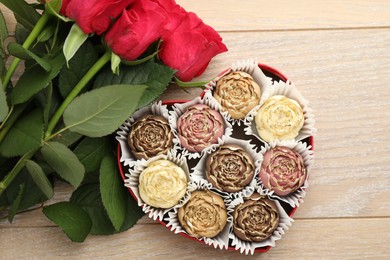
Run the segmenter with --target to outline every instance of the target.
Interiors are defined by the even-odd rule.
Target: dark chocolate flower
[[[250,197],[244,200],[244,202],[236,207],[234,211],[233,218],[233,231],[236,236],[242,240],[247,241],[256,242],[260,242],[265,240],[270,237],[279,224],[279,213],[275,204],[273,201],[267,198],[256,193]]]
[[[227,219],[227,215],[225,205],[223,199],[215,193],[208,191],[194,191],[191,195],[190,199],[183,207],[179,208],[178,214],[178,218],[182,226],[191,236],[198,237],[214,237],[220,233],[226,225]]]
[[[224,145],[208,156],[206,164],[206,178],[214,187],[227,192],[238,192],[250,183],[254,175],[254,163],[252,158],[249,153],[239,146],[237,145]]]
[[[213,144],[218,143],[218,139],[224,134],[224,122],[221,116],[218,111],[211,109],[208,105],[198,104],[190,107],[180,116],[177,122],[178,132],[178,136],[181,142],[181,146],[185,148],[191,152],[199,152]]]
[[[128,136],[128,143],[134,155],[138,159],[148,159],[159,154],[167,153],[171,149],[173,145],[173,134],[169,125],[168,121],[164,118],[160,116],[152,115],[146,115],[141,118],[134,123]]]
[[[276,195],[283,196],[287,195],[297,190],[304,184],[307,173],[302,156],[290,148],[281,146],[278,146],[267,151],[263,156],[263,161],[259,175],[264,187],[268,189],[273,190]]]

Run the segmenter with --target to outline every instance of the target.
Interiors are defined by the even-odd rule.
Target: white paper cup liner
[[[254,162],[254,176],[250,184],[243,188],[240,192],[244,196],[248,194],[252,194],[256,187],[257,180],[254,177],[258,175],[263,158],[261,153],[256,153],[256,146],[250,143],[250,141],[243,140],[237,139],[230,137],[228,137],[222,145],[233,144],[242,147],[245,151],[249,153],[252,158]],[[198,181],[202,180],[208,183],[212,186],[212,184],[207,181],[206,176],[206,163],[208,155],[206,155],[201,158],[196,166],[192,170],[190,177],[192,181]],[[215,189],[221,192],[225,192],[219,189],[214,187]]]
[[[230,203],[229,197],[225,194],[217,193],[212,187],[210,183],[208,183],[204,180],[200,180],[198,181],[194,181],[189,184],[188,189],[190,193],[195,192],[193,191],[200,190],[208,190],[215,193],[220,196],[224,200],[227,213],[227,222],[224,228],[216,237],[210,238],[203,237],[201,238],[195,238],[202,241],[206,244],[214,247],[215,248],[223,249],[227,249],[229,245],[229,233],[231,229],[232,223],[232,214],[231,216],[232,211],[227,207]],[[167,217],[164,219],[167,223],[166,226],[170,228],[170,230],[176,234],[183,233],[191,237],[182,227],[178,218],[178,208],[173,209],[175,210],[169,212]],[[190,200],[191,194],[190,195],[186,201]]]
[[[281,239],[282,236],[292,223],[294,220],[290,218],[278,201],[272,198],[268,198],[274,201],[277,207],[279,214],[279,224],[275,231],[273,232],[272,236],[265,240],[261,242],[252,242],[244,241],[237,237],[231,229],[230,236],[232,246],[236,248],[235,249],[240,251],[240,253],[251,254],[253,255],[255,250],[258,248],[269,246],[274,247],[277,240]],[[228,207],[233,214],[235,207],[244,202],[244,197],[240,196],[235,197],[237,198],[232,199]],[[260,195],[267,195],[263,192],[259,192]],[[251,195],[245,197],[250,197],[252,194]]]
[[[240,60],[232,64],[230,68],[225,72],[210,82],[206,86],[205,95],[214,99],[213,92],[217,83],[219,79],[232,71],[240,71],[245,72],[252,76],[255,82],[259,85],[261,92],[261,97],[267,89],[271,87],[272,83],[272,78],[266,76],[263,72],[259,67],[257,62],[254,60],[247,59],[249,60]],[[221,111],[221,114],[234,125],[236,124],[239,125],[244,122],[244,119],[233,119],[227,111]]]
[[[179,102],[173,106],[173,111],[170,111],[170,115],[169,120],[171,126],[174,134],[174,144],[181,147],[182,153],[190,159],[197,159],[201,157],[205,154],[209,153],[215,150],[218,146],[222,144],[227,137],[231,136],[233,131],[232,126],[222,115],[224,122],[224,133],[222,137],[218,139],[217,143],[211,145],[200,152],[191,152],[184,148],[180,146],[180,141],[178,136],[177,123],[180,116],[190,107],[197,104],[202,104],[206,105],[215,110],[221,113],[221,108],[218,102],[211,100],[207,98],[202,98],[198,97],[186,103],[179,104]]]
[[[306,170],[306,178],[304,184],[297,190],[289,195],[283,196],[279,196],[274,193],[274,191],[265,188],[259,177],[257,179],[257,192],[264,192],[271,197],[287,203],[292,207],[298,207],[302,203],[304,198],[306,194],[306,190],[309,185],[308,180],[312,166],[314,163],[314,155],[312,150],[310,150],[311,146],[307,146],[307,143],[297,142],[293,140],[289,140],[287,141],[274,141],[268,144],[261,149],[260,153],[263,155],[269,150],[278,146],[282,146],[287,147],[298,153],[302,156]]]
[[[253,135],[265,143],[267,142],[260,137],[256,128],[255,117],[259,108],[263,105],[266,100],[273,96],[278,95],[282,95],[286,97],[294,100],[298,102],[303,110],[304,118],[304,124],[300,131],[298,135],[294,140],[300,141],[310,136],[312,136],[316,133],[316,129],[314,126],[315,122],[313,110],[308,106],[309,102],[303,97],[295,86],[289,81],[286,82],[280,81],[274,82],[272,86],[265,91],[262,96],[260,101],[260,105],[252,109],[248,114],[244,123],[246,125],[245,130],[246,135]]]
[[[154,220],[163,220],[164,215],[168,212],[176,209],[182,206],[188,201],[190,192],[189,188],[190,179],[188,165],[185,157],[181,155],[169,152],[166,155],[162,154],[149,159],[150,160],[138,160],[135,165],[134,169],[125,174],[125,186],[130,188],[137,200],[138,206],[142,207],[142,209],[148,216]],[[140,196],[138,187],[139,185],[139,177],[143,170],[147,167],[149,163],[153,162],[160,159],[164,159],[168,160],[172,162],[183,169],[186,174],[188,182],[187,187],[186,193],[183,197],[178,204],[173,207],[166,209],[156,208],[144,203]]]
[[[120,162],[125,166],[133,167],[136,163],[137,159],[136,159],[131,151],[129,146],[127,142],[129,132],[130,132],[131,128],[135,121],[136,121],[143,116],[149,114],[164,117],[169,123],[169,113],[166,105],[162,105],[161,101],[148,106],[143,108],[135,112],[130,118],[125,121],[116,133],[117,134],[116,138],[120,145],[121,153]]]

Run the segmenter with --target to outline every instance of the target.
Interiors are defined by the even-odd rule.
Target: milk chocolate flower
[[[252,158],[249,153],[239,146],[237,145],[224,145],[208,156],[206,163],[206,178],[214,187],[227,192],[238,192],[250,183],[254,175],[254,163]]]
[[[267,142],[274,140],[285,140],[294,139],[299,133],[304,123],[304,115],[301,107],[297,101],[288,98],[282,95],[276,95],[271,97],[261,106],[256,115],[255,120],[258,133],[261,138]]]
[[[227,219],[227,215],[225,205],[223,199],[216,194],[209,191],[194,191],[192,194],[190,199],[183,207],[179,208],[178,214],[178,218],[182,226],[190,235],[198,238],[203,237],[214,237],[220,233],[226,225]]]
[[[265,188],[273,190],[276,195],[283,196],[290,194],[300,188],[305,182],[307,173],[302,156],[289,148],[281,146],[278,146],[267,151],[263,156],[263,160],[259,176]]]
[[[190,107],[180,116],[177,123],[178,131],[178,136],[181,142],[181,146],[185,148],[191,152],[199,152],[213,144],[218,143],[218,139],[224,134],[224,122],[221,116],[218,111],[211,109],[208,105],[198,104]]]
[[[167,160],[162,159],[150,163],[142,172],[139,177],[139,184],[138,188],[141,199],[148,205],[158,208],[170,208],[176,205],[185,194],[188,180],[186,174],[182,168]]]
[[[232,71],[219,79],[215,88],[213,96],[230,115],[233,119],[243,119],[248,113],[251,110],[257,105],[259,104],[261,93],[259,85],[255,82],[251,75],[247,74],[248,73],[238,71],[234,72]]]
[[[134,123],[128,136],[128,143],[132,152],[137,159],[148,159],[159,154],[165,154],[172,148],[173,144],[173,134],[167,120],[161,116],[151,115],[146,115],[138,120]]]
[[[275,203],[271,200],[265,197],[258,194],[253,194],[252,196],[244,200],[244,202],[236,207],[233,214],[233,231],[236,236],[242,240],[246,241],[255,242],[260,242],[265,240],[270,237],[279,224],[279,213]]]

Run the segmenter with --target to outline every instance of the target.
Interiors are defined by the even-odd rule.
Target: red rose
[[[127,60],[134,60],[142,54],[148,47],[152,43],[160,38],[159,30],[163,25],[167,15],[163,8],[156,3],[150,0],[143,0],[141,1],[137,1],[132,5],[130,10],[124,10],[120,18],[115,22],[113,26],[108,32],[105,37],[105,40],[109,47],[118,55]]]
[[[182,22],[187,15],[187,11],[179,5],[173,0],[150,0],[157,4],[162,8],[163,8],[168,15],[165,23],[160,29],[161,36],[162,35],[167,35],[172,33]]]
[[[186,16],[179,26],[175,30],[170,33],[164,33],[162,36],[163,41],[161,45],[161,50],[159,54],[160,59],[168,66],[177,70],[176,76],[183,81],[188,81],[202,74],[207,67],[210,61],[214,56],[227,50],[226,46],[222,43],[222,39],[214,29],[203,23],[201,19],[195,14],[190,12],[186,14]],[[172,19],[175,23],[175,17],[170,17]]]
[[[117,18],[122,12],[128,6],[136,0],[71,0],[68,4],[64,14],[75,21],[85,34],[95,33],[99,35],[103,34],[107,30],[111,23],[113,19]]]

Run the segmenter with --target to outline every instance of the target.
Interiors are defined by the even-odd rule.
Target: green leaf
[[[102,162],[100,169],[100,190],[103,204],[112,223],[117,231],[119,231],[123,225],[126,216],[127,196],[129,195],[125,189],[124,190],[124,185],[119,173],[117,164],[114,156],[112,154],[105,157]]]
[[[4,122],[3,121],[7,116],[9,111],[9,107],[8,107],[6,95],[4,90],[2,86],[1,79],[0,81],[0,122]]]
[[[82,140],[74,150],[74,152],[84,166],[87,173],[92,172],[98,170],[101,164],[103,159],[106,155],[111,149],[111,144],[110,139],[106,137],[102,138],[91,138],[87,137]]]
[[[11,224],[20,206],[24,193],[25,188],[25,184],[23,183],[19,185],[19,191],[17,196],[13,202],[8,212],[8,219]]]
[[[35,183],[41,190],[46,196],[49,199],[53,197],[54,193],[51,184],[46,175],[39,164],[31,160],[27,160],[26,163],[26,167]]]
[[[66,39],[64,44],[63,51],[67,64],[75,54],[77,51],[81,46],[87,39],[89,34],[85,34],[81,29],[76,23],[74,23]]]
[[[53,138],[52,141],[60,142],[61,143],[68,147],[74,144],[80,140],[83,136],[81,134],[67,130],[63,132],[60,135]]]
[[[86,41],[79,49],[73,57],[69,62],[69,67],[64,66],[61,70],[59,77],[59,88],[61,95],[65,98],[87,72],[95,63],[99,58],[99,56],[94,46],[90,41]]]
[[[92,223],[90,218],[84,210],[78,206],[69,202],[61,202],[44,207],[43,212],[49,219],[59,226],[70,239],[71,241],[76,242],[83,242],[86,238],[90,232]]]
[[[120,70],[119,69],[120,64],[121,62],[121,58],[117,55],[115,53],[111,53],[111,67],[112,73],[116,74],[118,75]]]
[[[23,60],[27,60],[32,59],[36,61],[44,70],[48,72],[51,70],[51,66],[49,62],[41,58],[32,52],[26,49],[19,44],[14,42],[10,42],[8,46],[8,50],[10,54],[14,56]]]
[[[19,211],[29,208],[37,204],[47,200],[47,198],[37,186],[25,167],[21,171],[6,190],[7,201],[14,201],[17,197],[19,192],[19,188],[21,184],[25,185],[24,191],[18,210]]]
[[[73,152],[68,148],[64,144],[56,142],[48,142],[43,145],[41,152],[43,156],[46,161],[62,178],[70,183],[73,187],[77,188],[83,179],[85,171],[84,167]]]
[[[13,12],[16,18],[16,20],[26,28],[30,30],[32,30],[37,21],[39,20],[40,16],[36,11],[30,4],[23,0],[0,0],[1,4],[2,3]]]
[[[115,233],[115,230],[106,212],[102,203],[101,196],[98,183],[92,183],[90,184],[82,185],[75,191],[72,194],[70,201],[75,204],[83,208],[87,212],[90,217],[92,221],[92,227],[90,233],[96,235],[106,235]]]
[[[13,105],[26,102],[29,99],[35,94],[49,85],[49,82],[57,76],[65,62],[64,57],[61,53],[47,60],[52,67],[50,72],[45,71],[41,66],[37,64],[33,65],[26,70],[21,76],[11,94],[11,102]]]
[[[144,91],[145,86],[135,85],[112,85],[90,91],[78,97],[68,106],[63,115],[63,119],[67,128],[68,128],[72,131],[91,137],[99,137],[107,135],[115,131],[136,109],[140,98]]]
[[[20,118],[10,130],[0,145],[0,154],[6,157],[20,156],[34,149],[38,148],[42,145],[43,131],[43,118],[42,113],[38,108],[30,113]]]
[[[152,61],[151,61],[134,66],[122,66],[119,75],[115,75],[108,69],[98,75],[97,79],[95,81],[95,87],[99,87],[108,85],[121,84],[125,84],[144,85],[148,86],[147,90],[144,93],[139,103],[139,107],[145,106],[152,102],[160,96],[164,91],[168,85],[173,76],[175,71],[168,67],[167,66],[158,64]]]
[[[58,23],[54,23],[52,24],[47,24],[45,27],[38,36],[36,41],[39,42],[44,42],[48,40],[54,36],[57,29]]]

